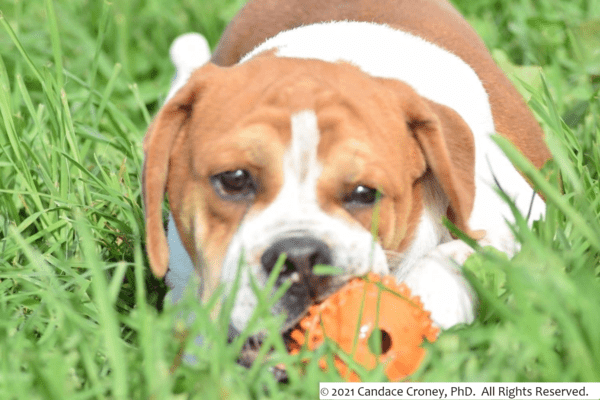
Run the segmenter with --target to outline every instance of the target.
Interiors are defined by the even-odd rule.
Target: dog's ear
[[[469,127],[459,115],[453,109],[418,96],[418,101],[412,101],[407,107],[407,118],[409,126],[420,145],[429,167],[449,201],[449,206],[447,212],[448,219],[462,231],[475,238],[479,237],[481,233],[471,231],[468,222],[474,204],[475,192],[475,147],[473,134]]]
[[[145,213],[146,233],[146,246],[151,268],[155,276],[162,277],[166,274],[168,266],[169,250],[162,220],[162,207],[166,186],[171,154],[177,139],[185,132],[195,105],[200,99],[209,79],[210,70],[217,67],[209,64],[195,71],[188,81],[161,109],[149,127],[143,142],[144,154],[144,162],[142,174],[142,193]]]
[[[406,121],[411,132],[418,143],[425,158],[427,166],[434,176],[445,194],[449,202],[447,213],[448,219],[461,230],[470,236],[477,239],[481,236],[482,232],[473,232],[467,224],[474,204],[475,190],[475,148],[473,134],[469,127],[459,115],[452,109],[419,96],[411,87],[399,81],[385,79],[386,84],[391,86],[398,96]]]

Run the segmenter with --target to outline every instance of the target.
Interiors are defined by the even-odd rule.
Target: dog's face
[[[472,202],[460,193],[463,185],[473,185],[464,173],[456,173],[456,161],[450,157],[437,111],[444,111],[444,120],[456,121],[456,116],[422,99],[409,87],[399,82],[370,77],[349,64],[334,64],[313,60],[280,59],[265,55],[234,67],[224,68],[208,65],[196,71],[185,86],[163,108],[153,123],[145,140],[144,195],[147,223],[147,247],[154,272],[161,277],[167,270],[168,252],[161,219],[161,203],[165,189],[183,243],[202,275],[205,294],[210,294],[219,283],[230,283],[235,280],[240,260],[245,261],[232,316],[233,326],[239,330],[244,328],[257,303],[250,280],[263,286],[279,257],[284,252],[287,260],[277,281],[277,287],[289,279],[291,287],[273,309],[275,313],[287,313],[286,328],[294,323],[311,304],[324,298],[353,276],[371,271],[388,273],[385,251],[402,252],[410,246],[422,212],[421,179],[428,170],[439,182],[449,201],[449,217],[463,230]],[[334,265],[345,273],[333,276],[315,275],[312,268],[318,264]]]

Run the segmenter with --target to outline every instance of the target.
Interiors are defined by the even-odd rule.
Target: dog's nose
[[[288,275],[297,272],[305,276],[312,275],[313,267],[318,264],[331,264],[332,261],[331,252],[328,246],[322,241],[314,238],[301,236],[303,237],[291,237],[279,240],[266,250],[261,258],[261,263],[267,272],[271,273],[279,257],[283,253],[287,254],[284,267],[280,275]]]

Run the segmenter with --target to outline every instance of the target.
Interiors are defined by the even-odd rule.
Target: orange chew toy
[[[305,342],[309,350],[313,350],[323,343],[325,336],[336,342],[345,353],[352,355],[356,332],[358,335],[353,360],[370,370],[377,365],[377,356],[372,352],[375,336],[369,340],[376,326],[381,330],[381,354],[378,362],[387,364],[385,370],[389,381],[398,381],[415,371],[425,355],[425,350],[420,346],[425,338],[429,341],[435,341],[439,329],[432,326],[432,322],[429,317],[430,313],[424,310],[418,297],[411,297],[408,287],[404,284],[397,284],[393,277],[386,276],[381,279],[378,275],[370,273],[366,279],[358,278],[352,280],[338,291],[320,304],[312,306],[299,325],[290,335],[295,342],[291,347],[290,353],[296,354]],[[349,372],[347,366],[336,356],[335,364],[341,375],[352,381],[360,381],[354,372]],[[379,316],[377,314],[379,296]],[[360,324],[357,328],[360,316]]]

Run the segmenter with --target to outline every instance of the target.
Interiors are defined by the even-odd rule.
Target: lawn
[[[264,349],[275,348],[271,357],[246,369],[235,362],[245,336],[229,345],[224,334],[228,319],[227,303],[216,321],[209,320],[212,304],[200,306],[190,294],[177,307],[162,303],[166,287],[150,275],[142,238],[144,230],[140,193],[141,143],[146,127],[164,100],[174,72],[167,56],[170,43],[178,34],[199,30],[214,47],[224,26],[244,2],[240,0],[148,0],[144,1],[8,0],[0,4],[0,399],[315,399],[319,382],[341,380],[335,370],[321,371],[317,360],[333,355],[333,347],[324,346],[314,354],[287,355],[277,329],[280,319],[268,316],[268,292],[252,323],[272,331]],[[547,217],[529,229],[520,219],[514,229],[523,249],[511,260],[489,249],[481,249],[466,262],[465,270],[481,300],[479,316],[472,325],[453,328],[427,347],[427,357],[412,379],[423,381],[600,381],[600,142],[599,138],[600,38],[600,2],[593,0],[566,0],[550,2],[531,0],[454,0],[485,41],[495,58],[523,93],[543,127],[555,161],[542,173],[533,170],[502,142],[498,142],[547,197]],[[272,378],[271,367],[280,363],[288,365],[289,383],[280,385]],[[384,380],[382,367],[372,371],[358,370],[364,380]],[[197,358],[194,364],[181,360],[182,348]],[[202,334],[205,346],[193,346],[193,338]],[[187,318],[191,309],[197,318]]]

